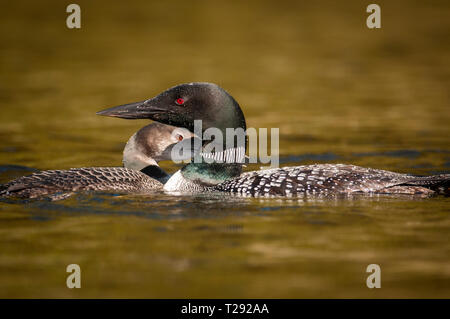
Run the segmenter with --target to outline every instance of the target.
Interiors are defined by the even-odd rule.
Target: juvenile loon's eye
[[[177,137],[178,141],[182,141],[183,140],[183,136],[178,134],[177,133],[176,139]]]
[[[180,98],[179,97],[176,101],[176,104],[179,105],[183,105],[184,103],[184,99]]]

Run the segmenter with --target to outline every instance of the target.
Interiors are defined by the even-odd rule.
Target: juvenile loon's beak
[[[136,102],[122,105],[110,108],[100,111],[95,114],[99,115],[122,118],[127,119],[150,119],[154,115],[166,112],[166,110],[151,105],[150,100],[145,100],[147,101]]]

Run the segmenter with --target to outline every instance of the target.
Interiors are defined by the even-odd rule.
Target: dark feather
[[[0,196],[4,197],[35,198],[49,196],[56,194],[67,193],[71,193],[81,191],[111,191],[125,193],[143,193],[162,188],[162,184],[158,181],[141,172],[125,168],[117,167],[92,167],[88,168],[74,168],[67,170],[52,170],[44,171],[19,178],[1,186],[4,189],[0,192]]]

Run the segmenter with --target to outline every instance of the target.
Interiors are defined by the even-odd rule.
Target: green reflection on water
[[[0,164],[12,164],[43,169],[119,165],[124,141],[147,121],[128,121],[96,117],[95,112],[108,106],[145,99],[178,82],[213,81],[227,89],[241,103],[249,127],[280,127],[280,154],[292,166],[301,154],[334,154],[333,161],[420,174],[449,171],[449,137],[450,27],[448,2],[377,2],[382,8],[382,30],[368,30],[365,26],[365,6],[359,1],[337,3],[329,1],[289,2],[135,1],[132,6],[102,1],[77,1],[82,9],[82,29],[70,30],[65,27],[65,2],[43,1],[18,1],[5,4],[0,13],[0,39]],[[424,297],[449,297],[449,199],[373,198],[325,202],[187,197],[175,198],[160,194],[146,198],[98,196],[80,196],[57,203],[0,204],[0,297]],[[77,262],[82,268],[82,290],[70,290],[65,287],[65,266]],[[382,290],[367,290],[365,267],[372,262],[382,266]],[[302,164],[313,163],[314,157],[300,160]],[[13,176],[0,175],[1,183]],[[175,166],[165,163],[172,172]]]

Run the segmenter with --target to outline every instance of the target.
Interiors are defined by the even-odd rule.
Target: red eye
[[[177,135],[177,139],[180,141],[184,140],[183,139],[183,136],[179,135]]]
[[[184,99],[180,98],[179,97],[176,101],[176,104],[179,105],[183,105],[184,103]]]

